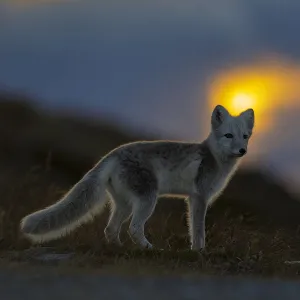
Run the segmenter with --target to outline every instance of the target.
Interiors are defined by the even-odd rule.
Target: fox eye
[[[243,137],[244,139],[248,139],[249,136],[245,134],[244,136],[243,134]]]
[[[229,139],[233,138],[233,135],[231,133],[228,133],[224,135],[226,138],[231,138]]]

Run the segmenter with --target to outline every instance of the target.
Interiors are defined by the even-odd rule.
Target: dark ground
[[[219,299],[230,300],[268,299],[277,300],[288,300],[299,299],[300,285],[296,282],[284,282],[276,280],[271,281],[267,280],[260,281],[254,280],[244,280],[233,278],[212,278],[206,277],[199,279],[185,277],[173,276],[157,278],[151,277],[106,276],[99,274],[74,274],[74,272],[66,272],[62,273],[48,268],[47,270],[43,269],[20,271],[2,270],[0,273],[0,292],[3,299],[19,300],[36,299],[52,300],[53,299],[62,300],[70,298],[75,300],[80,299],[96,300],[101,299],[113,300],[118,299],[128,299],[132,300],[139,299],[149,300],[156,299],[165,299],[169,298],[174,300],[185,299],[189,300],[198,299],[215,300]]]
[[[67,237],[46,245],[54,248],[53,252],[66,253],[74,253],[73,257],[63,262],[47,262],[47,264],[59,264],[59,268],[71,268],[77,272],[125,275],[190,275],[198,277],[204,275],[292,278],[297,279],[300,271],[300,266],[285,264],[285,261],[300,260],[300,239],[298,227],[300,214],[300,203],[294,196],[289,194],[280,183],[258,170],[240,170],[222,196],[209,211],[207,219],[207,249],[200,254],[189,251],[188,235],[185,217],[185,204],[181,199],[161,199],[146,228],[147,235],[154,245],[166,251],[137,251],[131,244],[124,228],[122,239],[125,243],[125,249],[110,248],[105,243],[103,230],[108,217],[107,210],[92,223],[84,226]],[[0,107],[0,254],[3,265],[11,267],[16,265],[26,269],[45,263],[36,259],[43,249],[31,248],[30,244],[19,235],[18,227],[20,219],[25,215],[55,202],[106,152],[123,143],[140,139],[125,134],[118,129],[100,122],[87,123],[67,116],[48,115],[31,107],[23,102],[23,98],[14,97],[13,103],[10,96],[2,95]],[[19,279],[23,282],[32,280],[28,274],[28,279]],[[103,286],[110,287],[104,281]]]

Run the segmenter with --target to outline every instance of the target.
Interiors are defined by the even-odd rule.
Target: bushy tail
[[[92,169],[58,202],[42,210],[33,213],[23,218],[21,222],[21,232],[33,242],[40,243],[56,239],[65,235],[72,231],[80,225],[89,221],[97,214],[100,213],[106,202],[106,184],[114,163],[114,158],[106,158],[101,161]]]

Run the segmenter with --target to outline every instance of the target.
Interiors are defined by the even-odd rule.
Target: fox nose
[[[245,155],[246,154],[246,150],[243,148],[242,147],[239,151],[239,152],[241,155]]]

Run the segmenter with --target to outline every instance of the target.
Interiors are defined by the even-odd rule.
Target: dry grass
[[[299,203],[283,192],[274,184],[269,186],[260,179],[258,183],[249,177],[243,181],[240,174],[228,191],[208,212],[207,221],[207,249],[200,254],[189,251],[188,233],[185,215],[185,203],[179,199],[160,199],[154,214],[147,224],[146,231],[148,237],[158,249],[165,251],[142,251],[135,249],[126,233],[126,224],[123,225],[122,240],[126,242],[124,248],[120,249],[106,245],[103,232],[108,216],[107,209],[91,223],[83,226],[66,238],[47,244],[60,251],[75,252],[75,257],[62,266],[87,268],[107,273],[144,274],[198,274],[241,275],[287,277],[297,277],[300,267],[287,265],[283,262],[300,259],[300,240],[298,230]],[[13,138],[5,134],[5,150],[2,154],[0,177],[0,247],[2,263],[10,261],[33,263],[28,257],[25,250],[30,248],[30,244],[19,235],[19,221],[24,215],[53,203],[74,184],[99,156],[124,141],[134,139],[118,133],[112,129],[106,129],[107,134],[100,145],[95,142],[95,135],[99,139],[98,134],[102,129],[91,131],[87,125],[73,124],[69,119],[64,123],[62,118],[55,122],[55,118],[37,116],[30,111],[30,121],[21,118],[28,126],[15,124],[9,126],[19,133]],[[88,148],[68,146],[67,139],[72,133],[72,140],[76,140],[80,146],[83,139]],[[248,200],[239,198],[239,189],[249,189]],[[254,193],[260,194],[264,191],[264,198],[258,198]],[[84,136],[86,131],[90,132],[89,137]],[[19,151],[11,152],[22,148],[22,156]],[[271,211],[270,205],[277,208]],[[286,215],[280,220],[279,215]],[[82,128],[74,132],[74,128]],[[54,131],[49,128],[51,118],[51,127]],[[244,187],[243,182],[249,184]]]

